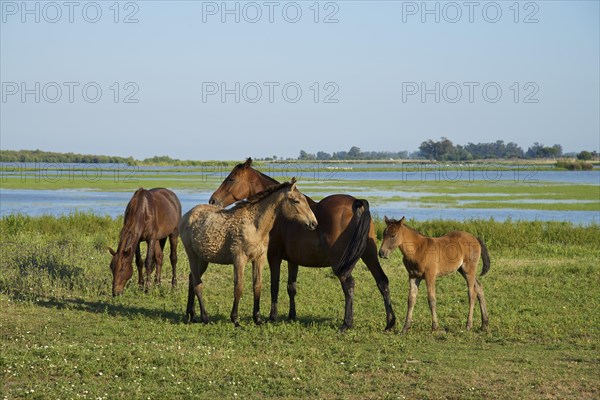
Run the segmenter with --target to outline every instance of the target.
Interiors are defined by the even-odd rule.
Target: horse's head
[[[129,246],[123,249],[120,245],[116,251],[109,247],[108,249],[112,257],[110,267],[113,277],[112,290],[113,296],[121,295],[127,282],[131,277],[133,273],[132,259],[133,255],[133,250],[131,246]]]
[[[209,204],[210,204],[222,207],[226,207],[238,201],[249,197],[252,193],[251,181],[254,171],[251,167],[252,159],[248,158],[245,162],[236,165],[227,177],[209,199]]]
[[[312,230],[316,229],[318,223],[316,218],[308,203],[306,198],[297,188],[295,177],[291,179],[291,184],[285,188],[284,194],[285,198],[281,204],[281,211],[284,216],[289,219],[304,225],[307,229]]]
[[[402,237],[401,230],[405,217],[403,217],[398,221],[393,219],[389,219],[384,216],[384,220],[386,224],[386,228],[384,230],[382,243],[380,247],[379,254],[380,257],[386,259],[388,258],[390,253],[400,245],[402,241]]]

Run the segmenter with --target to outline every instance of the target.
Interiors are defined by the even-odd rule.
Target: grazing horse
[[[386,313],[386,330],[392,329],[395,324],[395,317],[390,300],[389,281],[378,260],[375,230],[366,200],[360,200],[348,195],[336,194],[324,198],[319,203],[305,196],[318,221],[318,228],[309,232],[296,222],[283,216],[275,221],[270,237],[267,256],[271,273],[271,320],[277,320],[277,303],[279,287],[281,260],[287,260],[289,269],[287,289],[290,300],[289,319],[293,320],[296,316],[295,296],[297,291],[296,284],[299,265],[318,268],[332,266],[334,272],[340,281],[345,298],[345,312],[342,330],[353,327],[353,317],[354,280],[351,274],[357,261],[361,258],[372,274],[383,297]],[[225,207],[238,200],[251,196],[277,181],[251,167],[252,159],[248,158],[245,163],[237,165],[210,198],[209,204]]]
[[[435,284],[437,276],[447,275],[458,270],[467,282],[469,307],[466,329],[471,329],[476,294],[479,301],[482,320],[482,330],[486,329],[488,325],[488,315],[482,285],[476,278],[476,270],[481,256],[483,263],[482,276],[488,272],[490,267],[490,260],[487,248],[482,240],[465,231],[452,231],[439,238],[432,238],[424,236],[404,223],[405,217],[398,221],[385,217],[386,227],[383,234],[383,239],[379,253],[380,257],[387,258],[390,252],[399,247],[404,257],[403,262],[407,270],[409,278],[409,286],[408,307],[403,332],[407,332],[412,323],[412,316],[420,282],[424,279],[427,287],[428,301],[432,316],[432,330],[438,330],[436,310]]]
[[[170,259],[172,267],[172,286],[176,286],[176,270],[177,258],[178,228],[181,216],[181,205],[179,199],[172,191],[162,188],[158,188],[147,190],[140,188],[134,194],[126,207],[123,227],[120,233],[119,243],[116,251],[109,247],[112,258],[110,266],[113,276],[112,292],[114,296],[122,294],[126,283],[131,277],[133,273],[132,260],[135,251],[136,264],[138,271],[138,283],[141,287],[144,283],[142,266],[143,262],[140,253],[140,241],[147,241],[147,254],[145,262],[146,275],[145,286],[147,290],[150,285],[150,276],[155,262],[157,268],[155,278],[155,283],[160,284],[163,258],[163,249],[168,236],[170,243]]]
[[[272,186],[229,209],[225,209],[212,205],[198,205],[183,215],[180,225],[181,238],[190,262],[190,277],[187,307],[187,317],[194,322],[194,293],[198,299],[201,311],[201,319],[205,324],[209,321],[202,295],[203,289],[202,277],[209,263],[226,264],[234,264],[234,301],[230,317],[235,326],[239,326],[238,315],[238,304],[242,294],[244,269],[248,261],[252,261],[254,298],[253,318],[256,324],[260,324],[260,295],[262,284],[262,271],[270,232],[277,217],[282,215],[297,222],[304,229],[316,229],[317,220],[304,197],[297,189],[295,179],[290,182]]]

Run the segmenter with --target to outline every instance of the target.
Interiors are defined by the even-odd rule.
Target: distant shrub
[[[590,170],[594,169],[592,164],[579,161],[580,162],[575,162],[557,161],[556,164],[556,168],[560,168],[569,170],[573,171]]]

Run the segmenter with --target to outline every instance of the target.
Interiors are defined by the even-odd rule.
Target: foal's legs
[[[437,318],[436,309],[436,301],[435,286],[436,276],[432,274],[429,276],[425,276],[425,280],[427,288],[428,301],[432,316],[432,331],[436,331],[439,327]]]
[[[172,267],[172,287],[175,287],[177,282],[176,273],[176,267],[178,258],[177,257],[178,234],[177,230],[169,235],[170,249],[170,260]]]
[[[476,279],[475,280],[475,289],[479,301],[482,321],[482,324],[481,328],[482,330],[486,330],[488,326],[488,316],[485,298],[484,299],[483,287],[481,283]]]
[[[256,260],[252,260],[253,276],[253,284],[254,300],[253,317],[255,324],[260,325],[262,322],[260,316],[260,300],[262,285],[262,272],[264,264],[264,257],[260,257]]]
[[[375,241],[370,237],[368,241],[366,249],[361,258],[368,268],[375,280],[378,288],[383,297],[386,314],[386,326],[385,330],[390,330],[395,326],[396,318],[391,303],[388,278],[382,268],[377,255],[377,247]]]
[[[466,329],[469,330],[472,328],[473,317],[475,298],[476,294],[475,285],[476,278],[475,277],[475,268],[476,266],[471,263],[467,264],[463,264],[458,270],[465,279],[467,283],[467,290],[469,302],[469,308],[467,321],[466,325]]]
[[[238,256],[234,261],[234,300],[230,317],[231,320],[236,327],[240,326],[238,316],[238,308],[240,299],[242,295],[243,289],[243,279],[245,266],[247,262],[247,257]]]
[[[187,316],[190,322],[195,322],[194,318],[195,314],[194,307],[194,293],[198,300],[200,305],[201,315],[201,321],[204,323],[208,323],[209,321],[202,295],[203,289],[203,283],[201,277],[206,270],[209,262],[202,260],[195,254],[188,254],[190,265],[189,286],[188,291]]]
[[[418,292],[418,288],[422,278],[413,278],[409,277],[409,293],[408,298],[407,313],[404,325],[402,331],[405,334],[412,325],[412,320],[413,312]]]

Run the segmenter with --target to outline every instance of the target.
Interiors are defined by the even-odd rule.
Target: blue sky
[[[299,150],[332,152],[358,146],[363,150],[415,151],[423,140],[447,137],[459,144],[500,140],[516,142],[525,149],[534,142],[562,145],[565,151],[600,149],[599,1],[476,2],[471,7],[462,2],[351,1],[321,2],[228,2],[224,13],[222,2],[179,1],[96,2],[75,2],[71,9],[63,3],[28,2],[24,10],[22,2],[1,1],[0,73],[2,82],[1,149],[29,149],[142,157],[164,155],[184,159],[238,159],[270,156],[297,157]]]

